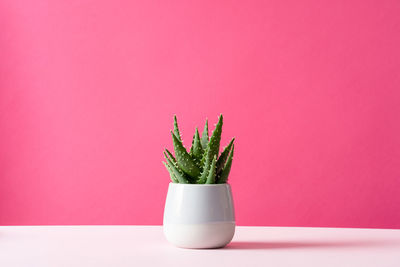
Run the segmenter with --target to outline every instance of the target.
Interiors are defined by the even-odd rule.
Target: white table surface
[[[70,267],[93,266],[99,267],[106,266],[174,266],[202,267],[219,266],[231,267],[236,266],[332,266],[338,267],[347,266],[376,266],[383,267],[387,266],[400,267],[400,230],[324,228],[255,227],[237,227],[235,236],[231,244],[222,249],[191,250],[177,248],[171,245],[164,239],[161,226],[0,226],[0,267],[34,267],[38,266],[45,267],[66,266]]]

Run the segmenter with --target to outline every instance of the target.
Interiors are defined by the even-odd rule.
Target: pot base
[[[220,248],[225,246],[230,243],[234,235],[235,229],[235,222],[220,222],[216,223],[194,224],[164,224],[163,228],[164,234],[168,241],[176,246],[183,248],[201,249],[210,248]]]

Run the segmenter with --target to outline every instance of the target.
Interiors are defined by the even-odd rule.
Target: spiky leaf
[[[204,152],[204,151],[201,145],[199,133],[197,128],[196,127],[196,131],[194,136],[193,143],[191,151],[192,151],[191,155],[192,155],[198,164],[200,163],[202,156]]]
[[[235,139],[236,138],[232,138],[232,139],[228,145],[224,149],[217,161],[217,175],[221,173],[222,170],[225,165],[226,161],[228,157],[234,141]]]
[[[212,159],[215,155],[218,158],[219,149],[220,145],[221,136],[222,132],[223,118],[222,113],[219,118],[218,122],[214,130],[207,146],[209,149],[208,153],[210,153]]]
[[[233,158],[234,150],[234,145],[232,145],[232,148],[229,154],[229,156],[227,160],[226,164],[223,169],[220,175],[217,180],[217,183],[226,183],[228,179],[228,178],[231,168]]]
[[[192,142],[190,150],[189,155],[192,156],[193,159],[193,151],[195,138],[195,134],[194,133],[192,140]]]
[[[200,170],[192,158],[187,152],[182,143],[175,135],[173,132],[171,132],[172,136],[175,154],[177,165],[187,174],[191,177],[193,178],[197,178],[200,174]]]
[[[207,146],[209,141],[208,126],[208,119],[206,119],[206,121],[203,131],[201,138],[201,143],[203,150],[205,150]]]
[[[170,159],[174,162],[176,163],[176,160],[172,153],[167,149],[165,149],[165,151]]]
[[[177,118],[175,114],[174,117],[174,132],[175,136],[179,139],[178,140],[182,142],[182,140],[179,129],[177,121]]]
[[[205,158],[202,169],[203,169],[202,173],[201,173],[200,177],[197,182],[198,184],[202,184],[206,183],[210,167],[211,163],[210,153],[205,153]]]
[[[174,174],[171,168],[166,162],[162,162],[168,171],[170,175],[170,178],[173,183],[179,183],[177,179],[176,179]]]
[[[201,165],[202,170],[204,170],[203,167],[208,156],[210,158],[210,162],[211,162],[211,158],[212,160],[210,153],[209,154],[210,148],[207,146],[203,153],[200,163],[200,167]]]
[[[206,183],[207,184],[214,184],[216,180],[216,157],[215,155],[212,161],[211,165],[209,169],[207,178]]]
[[[187,178],[184,173],[180,170],[178,166],[167,157],[167,162],[171,169],[174,176],[178,182],[184,184],[188,184],[189,182]]]

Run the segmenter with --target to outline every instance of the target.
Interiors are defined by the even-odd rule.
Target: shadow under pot
[[[232,240],[235,230],[235,216],[231,189],[229,184],[186,184],[170,183],[166,200],[164,212],[163,229],[165,237],[168,241],[176,246],[184,248],[220,248],[225,246]]]

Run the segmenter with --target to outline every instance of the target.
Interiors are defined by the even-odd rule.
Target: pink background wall
[[[234,1],[157,1],[52,1],[2,0],[0,4],[0,224],[160,224],[169,177],[161,163],[163,146],[172,147],[169,131],[172,127],[172,116],[175,112],[180,120],[185,143],[189,146],[195,125],[202,127],[206,116],[214,125],[220,112],[225,115],[223,142],[236,135],[236,155],[230,178],[235,200],[238,225],[320,226],[400,228],[400,1]]]

